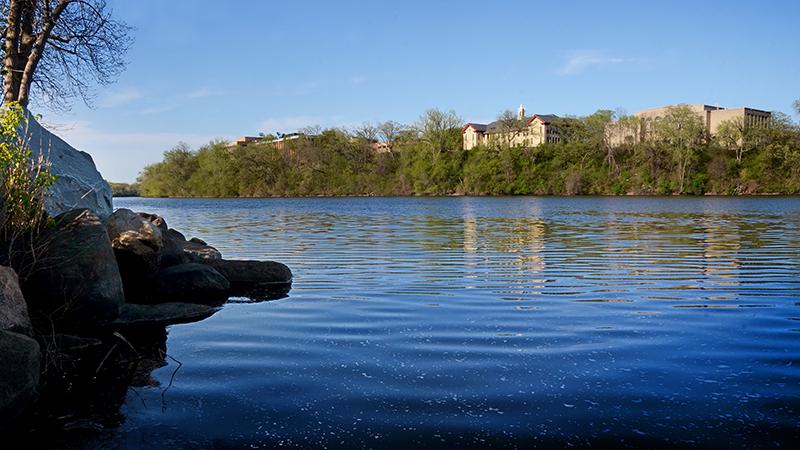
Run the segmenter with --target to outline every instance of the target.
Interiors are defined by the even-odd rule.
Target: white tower
[[[518,119],[523,120],[525,117],[525,109],[523,104],[520,104],[518,111]]]

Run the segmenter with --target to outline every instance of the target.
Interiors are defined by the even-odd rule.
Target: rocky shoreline
[[[147,336],[166,336],[164,326],[201,320],[214,314],[231,296],[265,300],[283,297],[291,287],[292,274],[289,268],[278,262],[223,259],[219,251],[198,238],[186,239],[182,233],[169,227],[163,217],[120,208],[103,220],[88,209],[74,209],[54,217],[51,225],[36,240],[25,264],[33,269],[21,280],[11,267],[0,266],[0,428],[5,428],[29,411],[43,385],[60,376],[64,362],[79,366],[84,358],[92,364],[103,363],[129,347],[138,352],[132,342],[146,340]]]
[[[29,111],[24,110],[25,122],[17,131],[21,141],[30,151],[31,162],[46,161],[46,170],[55,177],[43,200],[45,219],[37,229],[3,241],[0,250],[0,430],[7,434],[20,429],[95,429],[116,414],[130,386],[151,385],[150,371],[166,364],[166,329],[168,325],[197,321],[213,315],[230,298],[248,297],[252,302],[285,297],[292,285],[291,269],[278,262],[225,260],[217,249],[198,238],[187,239],[182,233],[169,227],[163,216],[123,209],[113,210],[111,190],[97,170],[90,155],[75,149],[39,124]],[[104,410],[100,419],[86,419],[85,411]],[[26,417],[24,426],[14,427]],[[99,417],[93,412],[87,417]]]

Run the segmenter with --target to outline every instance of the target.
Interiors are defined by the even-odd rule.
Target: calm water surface
[[[204,322],[170,327],[167,342],[168,364],[152,373],[152,387],[129,389],[123,409],[124,424],[92,445],[122,447],[461,447],[607,444],[742,447],[790,447],[800,434],[800,198],[358,198],[346,199],[173,200],[157,199],[117,199],[116,206],[163,215],[172,227],[207,240],[229,258],[281,260],[292,268],[296,278],[289,298],[253,304],[238,299]]]

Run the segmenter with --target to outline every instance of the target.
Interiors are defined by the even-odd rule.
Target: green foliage
[[[140,196],[140,189],[138,183],[130,183],[108,182],[112,192],[113,197],[135,197]]]
[[[44,205],[45,194],[56,178],[48,172],[48,164],[41,155],[35,159],[25,139],[27,124],[27,119],[23,110],[17,103],[6,104],[0,115],[0,168],[0,193],[2,200],[0,207],[0,240],[7,241],[13,237],[36,229],[45,219]]]
[[[462,149],[460,122],[455,113],[429,109],[411,129],[394,124],[401,131],[391,133],[391,151],[376,154],[370,146],[373,126],[351,132],[332,128],[288,142],[282,149],[266,141],[232,149],[220,142],[213,142],[194,151],[182,144],[165,153],[163,161],[145,168],[139,179],[142,194],[146,196],[292,196],[347,195],[573,195],[675,194],[800,193],[800,130],[788,117],[776,114],[771,128],[754,131],[745,142],[752,146],[745,151],[729,152],[726,146],[736,144],[729,135],[727,142],[707,141],[703,127],[687,108],[676,107],[663,119],[652,125],[655,138],[643,143],[632,140],[612,146],[606,130],[617,125],[617,133],[640,132],[641,121],[623,117],[612,123],[612,111],[600,111],[588,117],[563,119],[556,124],[563,137],[560,142],[531,147],[492,144],[467,150]],[[513,128],[516,118],[505,112],[501,117]]]

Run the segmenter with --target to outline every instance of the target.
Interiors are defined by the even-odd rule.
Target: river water
[[[394,448],[577,446],[786,447],[800,438],[800,201],[796,198],[355,198],[311,199],[117,199],[114,206],[163,215],[170,226],[210,242],[228,258],[280,260],[290,266],[296,278],[287,298],[261,303],[236,298],[208,320],[168,328],[166,365],[153,371],[149,386],[130,388],[121,407],[122,425],[89,442],[86,446],[125,448],[357,447]]]

